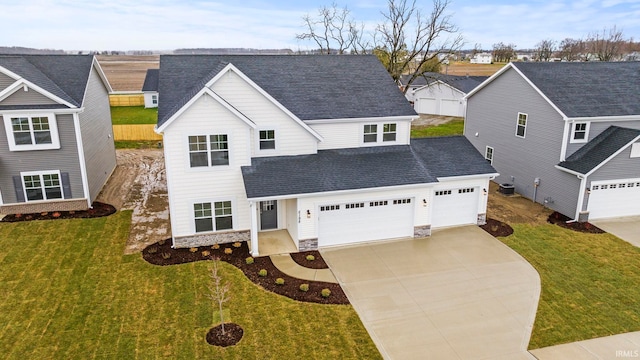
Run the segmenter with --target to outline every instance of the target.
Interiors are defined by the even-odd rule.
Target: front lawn
[[[352,307],[343,305],[322,305],[298,302],[267,292],[253,284],[235,267],[222,262],[222,278],[231,284],[231,301],[226,304],[229,320],[242,325],[245,335],[238,345],[226,348],[215,347],[207,344],[205,338],[207,331],[216,324],[214,307],[207,295],[209,261],[162,267],[146,263],[139,254],[123,255],[132,213],[124,210],[106,218],[0,223],[0,293],[3,300],[0,304],[0,351],[5,359],[88,359],[103,358],[126,359],[143,358],[306,359],[375,359],[381,357]]]
[[[529,348],[534,349],[553,345],[640,330],[640,250],[610,234],[589,234],[576,232],[548,224],[542,225],[513,224],[514,234],[501,240],[519,253],[533,265],[540,274],[542,283],[542,291]]]
[[[144,108],[144,106],[112,106],[111,109],[112,124],[115,125],[140,124],[156,124],[157,120],[158,108]]]
[[[411,128],[411,137],[413,138],[434,137],[443,136],[462,135],[464,128],[464,120],[453,120],[444,124],[432,126],[416,127]]]

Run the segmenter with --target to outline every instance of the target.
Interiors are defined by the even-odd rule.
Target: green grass
[[[433,126],[417,127],[411,129],[411,138],[433,137],[444,136],[459,135],[463,135],[464,124],[464,120],[454,120],[447,123],[439,125]]]
[[[553,345],[640,330],[640,250],[610,234],[585,234],[563,229],[554,225],[542,225],[538,226],[514,224],[514,234],[501,240],[519,253],[533,265],[540,274],[542,283],[542,292],[529,348],[534,349]]]
[[[115,125],[140,124],[156,124],[158,111],[157,108],[151,108],[145,109],[144,106],[128,106],[124,107],[120,106],[112,106],[111,109],[112,124]]]
[[[221,271],[223,279],[231,284],[231,300],[225,306],[231,320],[244,328],[244,337],[238,345],[227,348],[209,346],[205,340],[205,334],[215,323],[214,304],[207,298],[208,270],[210,263],[204,262],[162,267],[148,264],[138,255],[122,255],[129,230],[131,211],[124,211],[106,218],[78,220],[39,221],[20,223],[0,223],[0,295],[0,352],[5,359],[144,359],[148,358],[281,359],[343,359],[375,359],[381,357],[351,306],[322,305],[297,302],[265,291],[253,284],[235,267],[222,262]]]
[[[158,143],[162,143],[162,140],[139,140],[131,141],[115,140],[114,143],[116,149],[142,149],[159,148]]]

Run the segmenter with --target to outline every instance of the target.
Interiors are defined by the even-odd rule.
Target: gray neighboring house
[[[464,134],[500,174],[496,182],[513,184],[518,193],[578,221],[627,216],[640,215],[640,62],[583,62],[579,63],[509,63],[467,96],[467,108]]]
[[[144,98],[144,104],[145,108],[154,108],[158,107],[158,85],[159,69],[148,69],[146,73],[145,79],[143,85],[142,90]]]
[[[0,214],[80,210],[89,209],[115,168],[116,162],[108,94],[112,89],[94,56],[80,55],[0,55],[0,120],[5,125],[0,127]]]

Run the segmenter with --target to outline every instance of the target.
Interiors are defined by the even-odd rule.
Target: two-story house
[[[431,229],[449,226],[484,223],[489,180],[496,175],[494,170],[463,136],[410,140],[411,122],[417,115],[375,56],[265,56],[167,55],[160,58],[159,93],[162,97],[156,131],[163,134],[173,243],[176,248],[234,241],[250,241],[252,254],[259,255],[258,232],[285,228],[298,249],[304,250],[327,246],[375,240],[430,235]]]
[[[580,63],[509,63],[468,95],[465,128],[465,136],[500,173],[497,182],[513,184],[518,193],[578,221],[636,215],[640,215],[640,64],[632,62],[584,62]]]
[[[112,89],[94,56],[60,55],[1,55],[0,60],[0,120],[3,124],[0,128],[0,212],[6,214],[57,211],[84,210],[90,207],[114,169],[116,164],[108,94]]]

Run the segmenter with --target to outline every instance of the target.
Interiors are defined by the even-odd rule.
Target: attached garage
[[[318,223],[318,243],[319,247],[385,239],[413,237],[414,202],[413,198],[381,200],[326,204],[319,206],[318,211],[319,216]]]
[[[640,215],[640,179],[617,179],[619,180],[599,181],[595,181],[591,183],[590,193],[588,201],[589,220],[596,219],[619,217]]]
[[[472,187],[452,189],[435,190],[434,199],[432,209],[432,228],[454,226],[464,224],[477,224],[478,204],[479,199],[478,192],[478,188]]]
[[[416,99],[416,102],[414,106],[416,110],[417,113],[422,114],[437,114],[437,100],[434,98],[428,98],[424,97],[426,98],[420,98]]]

